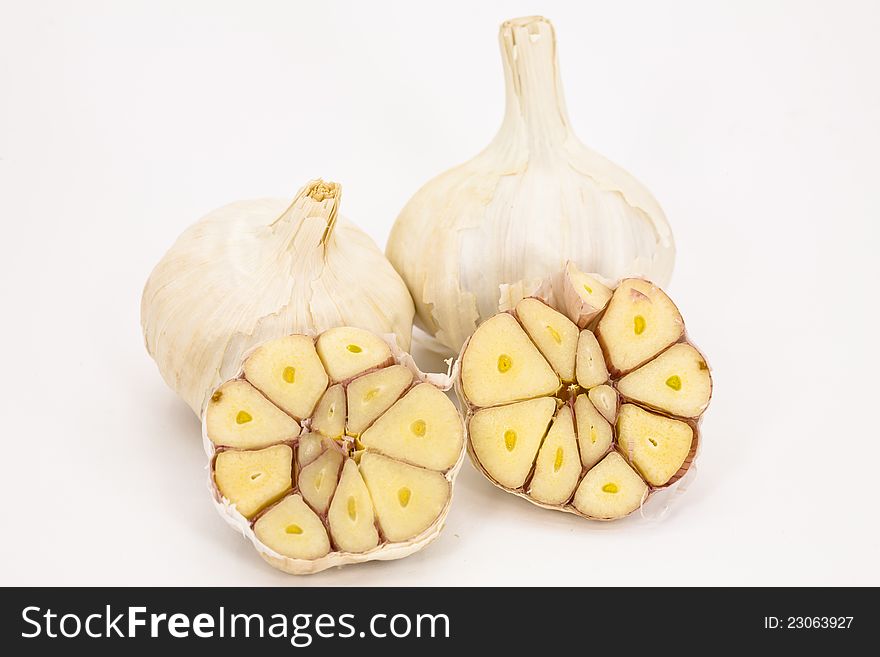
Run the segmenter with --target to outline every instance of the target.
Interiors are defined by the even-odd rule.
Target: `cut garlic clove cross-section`
[[[469,431],[474,451],[479,461],[490,477],[509,488],[516,489],[523,485],[530,471],[539,447],[556,409],[556,401],[548,396],[537,399],[477,411],[470,420]]]
[[[319,337],[316,345],[319,356],[333,382],[345,381],[363,372],[389,364],[392,360],[392,353],[387,343],[379,337],[365,330],[351,327],[337,327],[324,332]]]
[[[292,478],[293,452],[288,445],[275,445],[259,450],[226,450],[219,453],[214,464],[214,479],[218,489],[236,508],[245,517],[250,518],[262,508],[276,500],[287,492],[292,487]]]
[[[515,310],[516,316],[537,347],[564,382],[573,382],[575,378],[575,364],[578,341],[578,327],[566,317],[535,298],[526,298],[518,303]]]
[[[394,365],[359,377],[349,383],[346,390],[348,415],[346,431],[351,436],[358,436],[395,403],[412,383],[413,375],[409,369],[400,365]]]
[[[648,494],[648,486],[617,452],[612,452],[588,472],[579,485],[574,497],[574,507],[585,516],[598,519],[612,519],[625,516],[639,508]]]
[[[346,403],[345,390],[341,384],[337,384],[330,387],[324,394],[316,407],[314,415],[311,420],[311,429],[327,437],[336,439],[341,438],[345,431],[346,419]]]
[[[703,356],[693,346],[684,343],[674,345],[651,361],[623,377],[618,383],[618,389],[623,396],[633,401],[642,403],[653,408],[682,417],[692,418],[697,417],[707,408],[711,394],[712,384],[709,369]]]
[[[503,313],[493,317],[482,324],[470,339],[461,362],[461,380],[465,395],[474,404],[480,406],[492,406],[554,393],[561,385],[559,378],[523,329],[511,315]]]
[[[331,535],[335,544],[341,551],[357,553],[371,550],[379,544],[379,538],[375,523],[374,507],[368,490],[356,463],[351,459],[347,459],[345,463],[339,483],[328,513],[328,522]]]
[[[210,439],[215,445],[248,449],[259,448],[276,443],[295,439],[300,434],[300,427],[297,422],[275,406],[250,384],[242,380],[233,380],[222,385],[210,396],[206,412],[206,421]]]
[[[616,288],[605,312],[597,325],[597,336],[607,356],[609,368],[615,372],[627,372],[641,365],[678,340],[684,332],[684,323],[678,310],[666,294],[651,283],[638,279],[627,279]]]
[[[577,382],[580,387],[588,389],[604,384],[609,378],[608,369],[600,345],[594,334],[588,330],[582,330],[578,338],[577,345],[577,353],[576,376]]]
[[[361,435],[360,442],[364,447],[418,466],[439,470],[444,470],[452,466],[458,458],[463,444],[463,430],[459,413],[440,390],[426,382],[416,386],[393,405]]]
[[[691,450],[694,437],[693,429],[685,422],[647,411],[633,404],[626,404],[621,407],[618,419],[618,440],[621,451],[635,466],[650,485],[659,486],[666,484],[683,466]]]
[[[577,427],[578,441],[583,466],[588,469],[592,467],[602,459],[612,445],[613,439],[613,427],[595,407],[586,394],[581,394],[576,398],[574,407]]]
[[[273,403],[287,413],[296,418],[309,417],[327,386],[328,378],[315,349],[313,341],[306,336],[293,335],[270,342],[256,349],[244,363],[244,378],[258,389]]]
[[[379,524],[386,539],[393,541],[403,541],[421,533],[437,521],[446,504],[449,494],[449,483],[441,473],[406,464],[371,452],[366,452],[361,457],[360,470],[374,504]]]
[[[307,560],[316,559],[324,556],[330,551],[330,544],[326,530],[321,520],[299,495],[295,494],[287,497],[260,517],[254,524],[254,533],[261,542],[271,549],[289,558]]]
[[[322,514],[326,513],[337,484],[340,469],[343,462],[343,456],[342,452],[331,446],[320,456],[304,467],[298,474],[298,487],[305,501],[318,513]]]
[[[546,504],[563,504],[569,500],[577,485],[581,474],[581,465],[571,408],[566,405],[560,409],[541,447],[535,462],[535,470],[529,485],[528,495],[533,499]]]

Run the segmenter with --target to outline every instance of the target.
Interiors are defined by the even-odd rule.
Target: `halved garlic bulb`
[[[260,345],[247,358],[237,375],[213,391],[203,417],[203,440],[212,465],[210,485],[218,512],[251,542],[270,565],[293,574],[307,574],[345,564],[402,558],[419,550],[438,537],[451,504],[453,484],[464,456],[464,429],[461,415],[444,391],[452,386],[453,376],[421,373],[410,356],[398,348],[394,341],[354,327],[335,327],[314,338],[301,335],[285,336]]]
[[[479,323],[497,312],[500,284],[522,285],[530,294],[536,285],[570,259],[587,269],[614,280],[630,276],[642,276],[666,286],[674,264],[673,237],[663,212],[649,191],[622,169],[583,145],[573,134],[566,111],[556,58],[555,32],[549,21],[538,16],[509,20],[500,27],[500,38],[506,85],[506,111],[500,131],[486,149],[470,161],[441,174],[422,187],[402,210],[392,231],[386,251],[391,262],[404,278],[416,303],[417,322],[449,349],[457,351]]]
[[[630,278],[609,287],[596,276],[582,273],[570,262],[564,271],[541,285],[542,298],[509,296],[502,305],[507,309],[482,323],[463,347],[457,391],[467,412],[468,450],[475,465],[497,486],[544,507],[602,520],[618,519],[640,509],[651,494],[677,486],[692,465],[699,445],[698,423],[712,396],[712,376],[704,356],[687,340],[682,316],[668,295],[647,280]]]
[[[345,219],[337,219],[342,187],[336,183],[313,180],[300,190],[293,202],[268,199],[236,202],[215,210],[185,231],[153,270],[142,295],[141,318],[146,345],[166,382],[200,415],[212,390],[236,372],[244,354],[256,344],[294,332],[313,334],[335,326],[350,325],[382,334],[394,334],[400,347],[409,349],[414,308],[405,284],[370,237]]]

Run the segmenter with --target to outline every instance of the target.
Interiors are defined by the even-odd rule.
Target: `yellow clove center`
[[[356,500],[354,496],[349,496],[347,503],[347,511],[348,515],[353,522],[357,519],[357,507]]]
[[[547,325],[547,330],[550,334],[553,339],[557,344],[561,344],[562,340],[561,336],[558,331],[553,328],[554,327]]]
[[[284,529],[287,534],[299,535],[303,533],[302,529],[299,525],[291,524]]]
[[[501,354],[498,359],[497,365],[499,372],[504,373],[510,370],[512,366],[512,360],[510,356],[506,354]]]
[[[607,483],[602,487],[602,491],[607,493],[611,493],[613,494],[618,492],[618,486],[614,483]]]
[[[515,431],[508,429],[504,434],[504,439],[505,445],[507,450],[512,452],[516,446],[517,436]]]
[[[398,492],[398,498],[399,502],[402,507],[406,507],[409,503],[411,498],[411,490],[406,487],[401,487]]]
[[[558,472],[562,466],[564,454],[563,455],[563,450],[560,446],[556,451],[555,459],[554,464],[554,471]]]
[[[251,415],[246,411],[240,410],[236,417],[236,424],[244,424],[249,422],[253,419]]]
[[[361,353],[363,349],[359,346],[354,344],[350,344],[346,347],[349,352],[354,353]]]
[[[419,437],[423,437],[426,433],[426,424],[424,420],[418,419],[411,424],[410,429],[412,433]]]
[[[636,335],[641,335],[644,331],[646,327],[646,321],[644,317],[640,315],[636,315],[634,318],[634,331]]]
[[[583,286],[586,292],[591,295],[593,294],[593,290],[588,285],[584,284]]]
[[[677,391],[681,390],[682,385],[680,377],[678,375],[674,375],[669,377],[666,381],[666,385],[672,389]]]
[[[375,398],[380,392],[378,388],[374,388],[366,392],[364,396],[364,402],[368,402]]]

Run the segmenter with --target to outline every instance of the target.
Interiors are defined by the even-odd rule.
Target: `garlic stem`
[[[528,139],[530,151],[539,150],[549,144],[555,145],[565,140],[569,130],[569,126],[556,55],[556,40],[553,25],[540,15],[509,20],[502,24],[499,33],[506,84],[506,111],[499,137],[509,138],[509,131],[519,132]]]
[[[275,221],[270,224],[270,229],[280,236],[285,249],[291,245],[304,222],[308,219],[315,217],[321,218],[325,223],[319,243],[326,249],[329,239],[336,224],[341,197],[342,188],[339,183],[316,179],[311,181],[301,188],[288,208]],[[299,217],[298,222],[293,221],[292,217]]]

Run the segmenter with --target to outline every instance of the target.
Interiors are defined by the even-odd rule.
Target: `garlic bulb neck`
[[[337,219],[339,206],[341,202],[342,188],[339,183],[316,179],[311,181],[301,188],[288,208],[273,222],[269,225],[269,229],[280,241],[282,248],[290,248],[304,227],[315,232],[320,234],[319,242],[325,249],[332,235]]]
[[[499,33],[506,88],[506,108],[503,124],[496,140],[506,140],[517,134],[528,141],[531,151],[552,151],[541,145],[562,143],[569,135],[570,130],[556,55],[556,41],[554,28],[548,20],[539,16],[511,19],[502,24]]]

